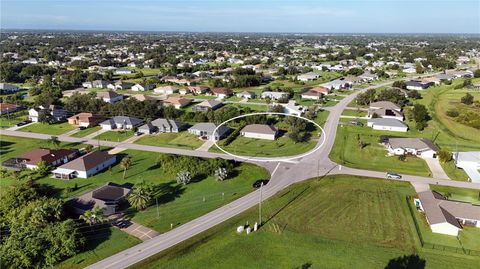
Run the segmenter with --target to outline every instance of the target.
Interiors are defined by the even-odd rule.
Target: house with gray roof
[[[177,133],[181,131],[185,130],[188,128],[188,124],[174,120],[162,118],[158,118],[160,119],[156,119],[149,123],[141,126],[138,129],[139,132],[148,134],[160,132],[162,133],[171,132]]]
[[[390,155],[412,155],[417,156],[423,158],[436,158],[437,156],[438,146],[434,145],[432,141],[428,139],[422,138],[389,138],[385,145]]]
[[[103,151],[94,151],[80,157],[60,166],[54,170],[52,172],[55,178],[65,179],[80,178],[87,178],[107,169],[116,163],[116,156]]]
[[[221,101],[215,100],[205,100],[198,104],[197,104],[192,107],[192,111],[197,112],[202,112],[210,110],[215,110],[223,106],[223,104]]]
[[[75,214],[82,214],[86,211],[91,210],[96,207],[102,209],[104,215],[108,216],[116,213],[119,203],[126,198],[131,191],[130,187],[125,186],[110,182],[92,191],[87,192],[76,198],[69,200],[68,203],[73,209]]]
[[[415,199],[415,203],[418,209],[425,213],[426,218],[432,232],[454,236],[458,236],[459,231],[465,226],[480,227],[480,206],[462,202],[448,200],[437,192],[428,190],[418,193],[418,199]]]
[[[403,122],[397,119],[385,118],[372,118],[367,120],[367,126],[370,127],[375,130],[393,131],[398,132],[407,132],[408,130],[408,125],[407,125]]]
[[[270,140],[274,140],[277,138],[278,130],[276,127],[270,125],[262,124],[252,124],[245,126],[240,132],[241,135],[248,138],[263,139]]]
[[[266,92],[262,92],[261,97],[262,98],[264,99],[267,98],[274,100],[278,100],[279,99],[288,97],[289,93],[285,92],[281,92],[265,91]]]
[[[125,116],[116,116],[103,122],[99,124],[101,126],[103,130],[124,129],[128,129],[130,130],[135,128],[139,126],[143,123],[143,120],[137,118]]]
[[[225,137],[230,133],[232,129],[224,125],[220,126],[215,132],[216,127],[218,126],[213,123],[198,123],[188,129],[188,132],[193,134],[203,139],[208,140],[219,140]]]

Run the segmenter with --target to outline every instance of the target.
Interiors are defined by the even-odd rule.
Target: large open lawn
[[[250,235],[236,234],[236,226],[257,221],[258,215],[256,207],[209,230],[136,265],[131,268],[198,268],[206,264],[211,268],[255,268],[385,268],[389,261],[405,255],[419,254],[420,259],[425,260],[425,268],[477,268],[480,261],[480,257],[476,257],[422,249],[416,236],[412,219],[406,203],[406,195],[414,194],[412,187],[406,183],[392,182],[347,176],[337,176],[295,184],[263,203],[263,218],[266,223],[259,231]]]
[[[111,227],[109,228],[103,228],[103,230],[96,230],[95,233],[86,232],[86,245],[83,251],[68,259],[55,266],[55,268],[62,269],[77,269],[83,268],[98,261],[108,257],[116,253],[133,246],[141,242],[140,240],[123,232],[116,228]]]
[[[95,132],[100,130],[101,128],[100,126],[96,126],[94,127],[90,127],[83,130],[79,130],[79,131],[71,135],[73,137],[81,138],[91,134]]]
[[[221,148],[233,154],[242,156],[267,157],[292,156],[307,152],[313,149],[318,141],[312,140],[305,142],[294,143],[290,138],[283,136],[274,141],[271,140],[248,138],[239,135],[233,142],[226,146],[219,144]],[[222,152],[214,146],[209,151],[218,152]]]
[[[16,123],[26,120],[28,117],[28,115],[22,111],[23,112],[11,113],[9,114],[11,115],[2,115],[0,118],[0,129],[3,129],[15,126]]]
[[[19,129],[18,131],[30,132],[46,134],[55,135],[60,135],[72,130],[73,130],[77,127],[71,125],[67,122],[62,123],[51,124],[45,123],[34,123]]]
[[[394,171],[408,174],[426,176],[431,176],[430,171],[425,161],[420,158],[412,157],[407,157],[405,161],[401,161],[395,156],[387,156],[387,152],[384,146],[379,143],[379,139],[382,134],[388,134],[398,136],[398,133],[377,131],[368,127],[364,127],[348,125],[338,126],[334,147],[329,157],[336,162],[350,167],[381,171]],[[361,149],[359,141],[366,143],[365,147]]]
[[[178,133],[163,133],[148,135],[141,138],[134,142],[138,144],[157,146],[162,147],[169,147],[187,149],[193,150],[201,146],[204,142],[194,135],[187,132],[180,132]]]
[[[105,140],[107,141],[120,142],[125,140],[133,136],[134,132],[130,130],[126,131],[107,131],[99,135],[94,137],[93,139]]]

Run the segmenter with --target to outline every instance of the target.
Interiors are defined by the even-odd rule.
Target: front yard
[[[60,135],[75,129],[76,127],[72,125],[71,126],[68,122],[65,122],[61,123],[50,124],[46,123],[34,123],[19,129],[17,131],[30,132],[53,135]]]
[[[173,133],[163,133],[148,135],[142,137],[135,142],[136,144],[149,145],[163,147],[168,147],[185,149],[194,150],[201,146],[204,142],[194,135],[184,131],[185,132]]]
[[[105,140],[106,141],[120,142],[126,140],[134,135],[134,133],[132,130],[120,131],[121,130],[116,131],[110,130],[112,131],[107,131],[99,135],[94,137],[93,139]]]
[[[79,131],[71,135],[73,137],[82,138],[95,132],[99,131],[101,128],[100,126],[96,126],[94,127],[90,127],[83,130],[79,130]]]

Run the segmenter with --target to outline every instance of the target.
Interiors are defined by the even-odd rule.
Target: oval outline
[[[253,112],[255,113],[250,113],[237,116],[227,120],[221,123],[214,129],[213,134],[215,134],[220,126],[224,125],[229,122],[240,118],[257,115],[276,115],[291,116],[299,118],[307,121],[312,123],[318,127],[321,131],[321,135],[322,139],[321,143],[317,143],[317,145],[311,150],[307,152],[298,155],[282,157],[283,156],[277,157],[260,157],[244,156],[233,154],[227,151],[222,148],[217,144],[217,140],[213,139],[214,144],[219,150],[228,155],[232,157],[248,161],[269,162],[287,162],[291,161],[308,156],[315,152],[323,146],[326,140],[326,134],[323,128],[319,124],[314,121],[304,117],[296,115],[291,115],[286,113],[276,112]]]

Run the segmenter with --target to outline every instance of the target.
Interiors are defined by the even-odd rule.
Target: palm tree
[[[125,179],[126,173],[126,172],[130,167],[132,163],[131,159],[128,157],[126,157],[122,159],[120,163],[120,166],[123,170],[124,168],[123,179]]]
[[[60,142],[57,136],[51,136],[51,137],[48,141],[49,143],[53,145],[54,148],[58,148],[58,147],[60,144]]]
[[[88,210],[83,213],[79,218],[82,220],[83,220],[89,224],[90,226],[96,223],[101,223],[105,221],[106,221],[106,217],[103,214],[103,210],[98,207],[96,207],[91,210]]]
[[[152,198],[152,194],[151,193],[148,189],[143,186],[137,186],[139,187],[135,187],[129,195],[127,199],[131,206],[136,209],[138,210],[142,210],[146,208]]]

